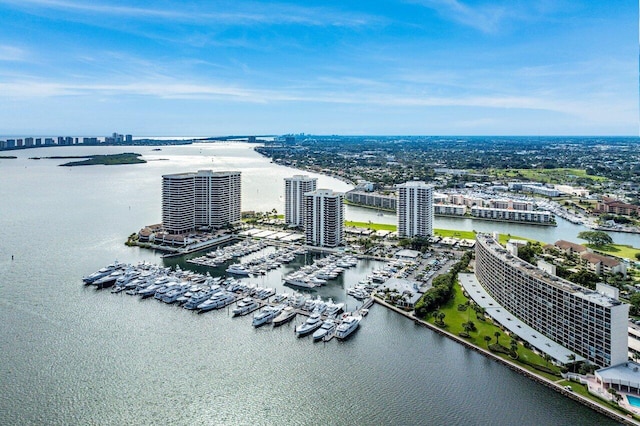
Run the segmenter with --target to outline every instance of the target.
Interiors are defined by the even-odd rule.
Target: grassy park
[[[607,181],[608,179],[600,176],[588,175],[584,169],[557,168],[555,169],[494,169],[490,170],[490,174],[498,177],[511,178],[519,178],[539,182],[557,184],[562,184],[573,181],[577,179],[589,179],[595,182]]]
[[[477,331],[469,331],[470,337],[465,339],[475,345],[484,349],[496,343],[495,333],[499,332],[498,342],[506,349],[510,347],[511,337],[488,319],[480,320],[476,318],[476,312],[468,305],[465,311],[459,310],[459,306],[464,305],[470,300],[464,296],[462,289],[457,282],[454,287],[454,297],[437,311],[445,314],[444,320],[445,326],[442,328],[451,333],[457,335],[465,331],[462,325],[470,320],[474,322]],[[558,380],[558,376],[536,369],[531,365],[536,365],[542,367],[542,369],[549,368],[559,375],[560,369],[556,366],[547,362],[544,358],[531,350],[526,348],[522,345],[518,343],[518,359],[515,360],[505,353],[493,352],[497,356],[516,363],[522,367],[529,370],[550,380]],[[429,323],[436,325],[436,318],[432,315],[428,320]],[[485,341],[485,336],[492,337],[490,342]]]

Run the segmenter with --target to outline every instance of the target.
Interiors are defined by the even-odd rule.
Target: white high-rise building
[[[317,178],[312,178],[306,175],[294,175],[293,177],[285,178],[285,223],[294,226],[304,226],[304,210],[305,206],[304,201],[304,193],[315,191],[317,188]]]
[[[421,181],[412,181],[397,185],[398,193],[398,201],[397,205],[398,219],[398,236],[411,238],[417,236],[428,237],[433,235],[433,219],[434,215],[433,200],[433,194],[434,190],[433,186]]]
[[[343,193],[338,193],[328,189],[318,189],[318,190],[304,194],[305,214],[304,226],[305,230],[306,244],[319,247],[336,247],[342,244],[344,237],[344,214]]]
[[[180,234],[193,231],[198,227],[220,228],[241,221],[241,185],[240,172],[234,171],[225,171],[215,172],[211,170],[201,170],[196,173],[186,173],[163,175],[162,208],[162,217],[164,230],[172,234]]]

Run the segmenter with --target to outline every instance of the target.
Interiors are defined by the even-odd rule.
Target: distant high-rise
[[[285,178],[285,223],[294,226],[304,226],[304,210],[305,206],[304,201],[304,193],[315,191],[317,188],[317,178],[312,178],[306,175],[294,175],[293,177]]]
[[[397,210],[398,214],[398,236],[411,238],[416,236],[427,237],[432,236],[433,232],[433,219],[434,215],[433,202],[433,186],[421,181],[413,181],[398,185],[397,184],[398,194]]]
[[[163,175],[162,210],[163,228],[171,234],[180,234],[193,231],[199,227],[221,228],[241,221],[241,187],[240,172],[233,171],[215,172],[211,170],[201,170],[196,173],[184,173]]]
[[[336,247],[342,244],[344,236],[344,209],[343,200],[344,194],[334,192],[328,189],[318,189],[318,190],[304,194],[305,214],[304,224],[305,230],[306,244],[321,247]]]

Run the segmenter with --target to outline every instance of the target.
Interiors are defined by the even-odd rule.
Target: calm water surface
[[[127,235],[144,225],[160,222],[160,175],[206,168],[243,170],[243,210],[281,210],[282,178],[294,174],[292,170],[269,163],[244,143],[165,147],[159,153],[143,146],[125,149],[142,153],[150,163],[140,165],[64,168],[55,166],[64,160],[28,160],[29,156],[72,155],[123,152],[121,147],[72,147],[17,151],[18,160],[0,160],[0,377],[0,424],[222,424],[226,425],[281,424],[346,424],[601,425],[613,422],[381,307],[375,305],[356,334],[345,342],[314,343],[309,339],[295,339],[292,323],[275,330],[268,326],[253,330],[250,317],[231,318],[225,310],[198,315],[177,307],[83,287],[81,277],[115,260],[163,262],[154,252],[123,246]],[[339,281],[321,289],[321,294],[355,306],[355,300],[346,298],[344,289],[377,265],[363,262]],[[287,270],[277,270],[255,281],[282,289],[280,277]],[[347,191],[349,185],[319,175],[320,186]]]

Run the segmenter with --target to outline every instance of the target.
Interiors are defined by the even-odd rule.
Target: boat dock
[[[313,298],[297,293],[290,295],[286,293],[277,293],[271,288],[264,288],[243,282],[235,278],[213,277],[189,271],[183,271],[179,268],[173,270],[146,263],[141,263],[137,265],[114,263],[84,278],[85,285],[92,285],[99,289],[111,288],[111,293],[121,293],[142,298],[153,298],[167,304],[176,304],[199,313],[204,313],[225,308],[229,311],[236,304],[234,316],[246,316],[253,312],[268,309],[272,310],[272,317],[257,325],[272,322],[276,312],[280,313],[287,306],[292,307],[288,312],[293,312],[292,318],[298,316],[305,317],[305,322],[310,318],[316,322],[309,326],[309,331],[297,333],[300,337],[309,335],[318,329],[327,321],[327,329],[334,324],[332,331],[321,338],[314,336],[315,340],[331,341],[335,335],[335,331],[344,322],[356,322],[355,326],[346,331],[347,336],[357,329],[360,321],[368,313],[368,309],[373,303],[373,297],[367,298],[359,308],[351,312],[343,312],[345,303],[334,303],[331,299],[323,300],[319,297]],[[300,324],[294,328],[294,332],[298,332]],[[238,308],[241,301],[245,304]]]

